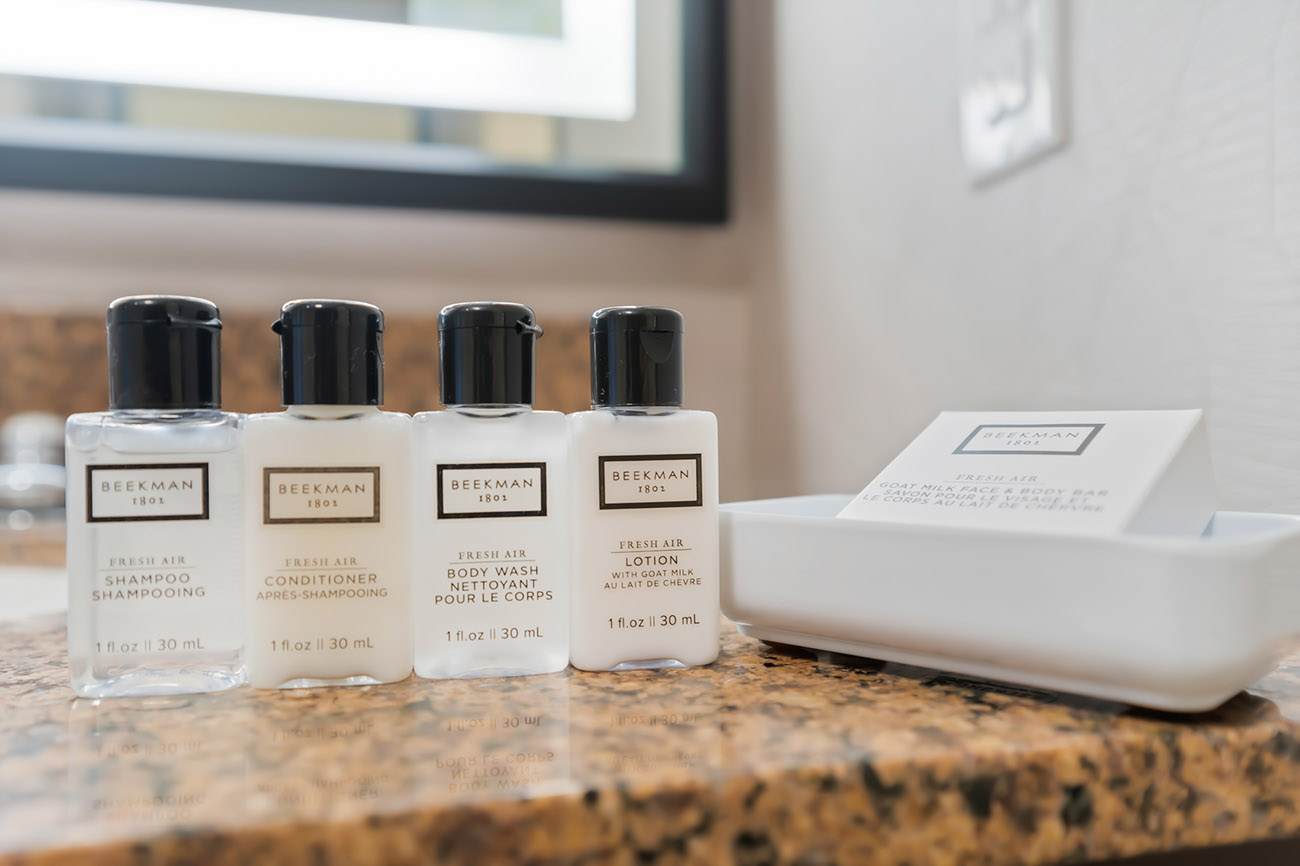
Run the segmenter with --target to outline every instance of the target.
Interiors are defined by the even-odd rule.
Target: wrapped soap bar
[[[1206,528],[1215,510],[1213,475],[1203,416],[1201,410],[1156,410],[1148,411],[1022,412],[943,412],[838,514],[840,518],[895,523],[1088,535],[1137,534],[1200,535]]]

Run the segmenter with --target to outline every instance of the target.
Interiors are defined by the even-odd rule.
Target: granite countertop
[[[556,863],[612,864],[657,863],[1053,863],[1300,833],[1300,656],[1214,713],[1176,717],[1050,693],[1002,687],[928,671],[873,663],[839,664],[764,646],[726,627],[721,659],[705,669],[433,682],[413,678],[390,686],[263,692],[249,690],[169,699],[72,700],[66,681],[62,614],[0,624],[0,863]]]

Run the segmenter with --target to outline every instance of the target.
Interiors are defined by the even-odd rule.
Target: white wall
[[[787,321],[791,340],[775,356],[790,384],[783,393],[792,420],[756,445],[764,463],[784,457],[795,469],[761,492],[857,490],[940,409],[1206,407],[1225,506],[1300,511],[1300,2],[1276,0],[1076,0],[1068,5],[1070,143],[1066,149],[985,190],[970,187],[960,167],[956,108],[957,54],[955,0],[777,0],[775,11],[775,232],[769,263],[777,276],[756,286],[756,321]]]

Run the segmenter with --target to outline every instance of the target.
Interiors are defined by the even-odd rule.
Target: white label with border
[[[436,464],[437,518],[442,519],[547,516],[546,462],[512,462],[504,463]]]
[[[263,524],[370,523],[380,523],[380,467],[266,467],[263,471]]]
[[[702,506],[702,457],[700,453],[688,454],[599,456],[599,501],[601,509],[623,509]]]
[[[1104,423],[1072,423],[1068,424],[979,424],[952,453],[956,454],[985,455],[1039,454],[1047,455],[1080,456],[1104,428]]]
[[[87,522],[108,522],[183,520],[208,520],[208,463],[179,464],[124,464],[87,466]]]

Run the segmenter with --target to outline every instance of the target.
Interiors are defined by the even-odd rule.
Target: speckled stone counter
[[[598,675],[578,673],[504,680],[430,682],[416,679],[384,687],[268,692],[247,690],[177,699],[74,701],[65,685],[63,618],[51,617],[0,626],[0,863],[297,864],[367,863],[800,864],[1055,863],[1289,835],[1300,829],[1300,657],[1212,714],[1180,718],[1038,691],[1011,689],[920,670],[868,663],[838,664],[764,646],[727,629],[721,659],[709,669]]]

